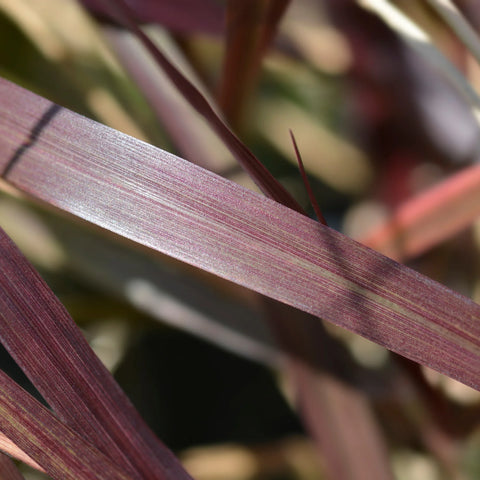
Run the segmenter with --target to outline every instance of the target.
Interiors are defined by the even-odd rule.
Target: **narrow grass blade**
[[[300,153],[294,136],[292,131],[290,129],[289,133],[293,144],[296,157],[301,176],[311,204],[317,217],[318,221],[324,225],[328,225],[324,217],[320,207],[315,197],[314,193],[312,189],[305,170],[302,158]]]
[[[266,0],[229,0],[227,4],[226,27],[226,43],[219,94],[219,105],[231,125],[238,127],[241,123],[241,118],[253,87],[258,77],[262,60],[269,46],[275,35],[278,24],[289,3],[289,0],[277,0],[273,2]]]
[[[43,467],[48,474],[55,480],[127,480],[133,478],[116,466],[109,459],[76,433],[61,422],[47,409],[22,389],[2,371],[0,371],[0,430],[9,438]]]
[[[143,31],[137,25],[130,9],[123,0],[105,0],[112,5],[112,9],[118,17],[120,22],[130,29],[138,38],[172,82],[199,114],[203,116],[229,149],[233,155],[251,177],[264,194],[299,212],[303,211],[298,203],[283,186],[271,174],[240,139],[228,127],[197,88],[170,62]]]
[[[0,84],[0,166],[7,181],[33,196],[127,238],[346,328],[417,362],[426,365],[476,388],[480,388],[480,305],[320,224],[271,200],[258,195],[172,155],[82,117],[2,80]]]
[[[2,295],[0,299],[0,339],[9,352],[53,409],[68,425],[94,445],[133,478],[165,478],[186,479],[190,478],[172,454],[150,431],[113,378],[93,352],[80,331],[61,304],[3,231],[0,228],[0,282]],[[23,449],[23,443],[17,443],[17,438],[8,437],[37,462],[31,451]]]

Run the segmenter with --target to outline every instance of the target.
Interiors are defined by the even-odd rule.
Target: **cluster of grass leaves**
[[[427,366],[478,389],[479,324],[478,290],[476,219],[478,212],[476,94],[466,80],[435,50],[427,32],[467,73],[465,55],[475,54],[476,36],[457,11],[406,6],[404,14],[385,2],[365,2],[374,14],[353,2],[325,2],[329,15],[314,2],[277,1],[181,2],[173,11],[139,0],[133,13],[123,1],[89,2],[90,13],[73,2],[2,3],[0,74],[49,100],[2,80],[0,87],[0,163],[3,173],[0,221],[50,284],[105,364],[110,367],[148,424],[148,428],[86,342],[66,311],[6,235],[2,234],[0,338],[35,387],[13,373],[42,404],[2,373],[0,403],[2,450],[55,478],[190,478],[181,465],[150,429],[179,454],[194,478],[213,478],[222,465],[221,449],[184,451],[197,446],[236,442],[229,455],[240,455],[242,476],[226,471],[225,477],[306,478],[310,475],[343,479],[412,477],[417,467],[425,478],[476,478],[478,396],[458,383],[433,373]],[[311,209],[288,130],[294,132],[322,212]],[[305,210],[385,254],[412,265],[420,274],[357,244],[348,237],[305,217]],[[271,372],[282,372],[291,392],[287,402]],[[18,470],[2,455],[3,477],[19,478]],[[438,118],[449,117],[463,133],[460,140]],[[204,168],[264,193],[269,200],[209,172]],[[140,141],[73,113],[68,108],[137,137]],[[300,466],[293,460],[299,434],[305,462]],[[139,30],[138,23],[156,23],[168,27]],[[152,145],[185,157],[191,165]],[[427,81],[433,95],[422,89]]]

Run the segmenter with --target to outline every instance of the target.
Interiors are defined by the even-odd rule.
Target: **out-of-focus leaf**
[[[171,138],[182,157],[210,170],[218,173],[229,168],[236,163],[222,142],[206,123],[202,117],[189,105],[164,73],[145,50],[142,45],[131,32],[106,26],[103,31],[115,53],[118,59],[133,78]],[[168,45],[171,58],[173,49],[177,66],[180,62],[185,71],[186,62],[180,56],[178,48],[174,50],[173,43],[165,33],[149,31],[151,40],[156,43],[161,42],[162,46]],[[193,72],[189,70],[189,78],[192,78]],[[199,80],[195,78],[197,85]]]
[[[352,99],[357,109],[357,119],[364,145],[368,149],[369,157],[377,166],[376,171],[382,175],[377,182],[376,196],[390,205],[399,205],[412,195],[412,168],[427,159],[440,165],[464,164],[478,157],[479,135],[478,126],[470,111],[473,104],[466,103],[431,62],[438,53],[431,55],[430,61],[426,61],[408,45],[377,16],[359,6],[359,2],[328,0],[324,3],[328,9],[330,17],[348,40],[352,55],[352,65],[349,71],[350,84],[354,95]],[[427,57],[432,46],[427,42],[416,41],[410,42],[423,47]]]
[[[185,32],[189,33],[198,32],[214,34],[220,33],[223,29],[224,11],[224,7],[223,3],[215,0],[203,0],[200,2],[196,0],[177,0],[173,2],[168,0],[135,0],[129,1],[129,5],[134,9],[137,19],[143,23],[158,23],[170,29],[180,32]],[[109,21],[116,21],[116,18],[110,14],[109,8],[105,6],[105,2],[101,0],[82,0],[82,3],[93,13]]]
[[[0,283],[2,287],[0,301],[0,336],[2,343],[57,414],[73,429],[94,445],[133,478],[190,478],[172,454],[153,434],[140,417],[111,375],[94,354],[80,331],[61,304],[2,230],[0,233]],[[23,448],[17,437],[12,437],[4,430],[5,434],[38,463],[44,466],[30,450]]]
[[[425,192],[405,202],[396,209],[387,221],[361,239],[362,243],[398,261],[405,261],[422,253],[471,225],[474,220],[480,216],[480,165],[475,165],[458,173]]]
[[[426,32],[424,31],[392,4],[384,0],[365,0],[361,3],[367,8],[370,8],[386,22],[409,46],[420,54],[424,60],[432,65],[437,72],[444,76],[446,80],[450,83],[465,100],[470,107],[477,123],[480,121],[480,97],[474,89],[465,78],[447,58],[442,55],[436,48]]]
[[[427,0],[429,4],[445,22],[446,24],[450,26],[457,36],[467,48],[470,53],[476,58],[477,62],[480,61],[480,39],[478,35],[454,4],[448,0]]]
[[[344,327],[415,361],[428,366],[476,388],[480,388],[480,305],[318,223],[271,200],[258,195],[172,155],[75,114],[3,80],[0,84],[0,166],[8,182],[35,197],[139,243]]]
[[[258,75],[262,59],[275,35],[278,24],[290,0],[229,0],[227,3],[226,44],[219,96],[219,104],[226,117],[232,125],[238,126],[252,87]]]
[[[479,6],[476,2],[472,2],[469,0],[454,0],[453,2],[456,6],[476,29],[478,30],[480,26],[480,10]]]
[[[266,306],[272,329],[275,333],[280,344],[288,355],[287,370],[295,387],[295,404],[302,417],[306,429],[314,440],[324,461],[327,478],[342,480],[367,480],[373,478],[380,480],[388,480],[393,479],[386,450],[380,433],[364,392],[354,386],[358,368],[352,366],[344,351],[331,339],[320,320],[298,310],[294,310],[277,302],[266,301]],[[356,434],[352,435],[352,425]]]
[[[61,422],[46,408],[22,389],[2,371],[0,371],[0,430],[9,438],[18,445],[43,467],[48,474],[55,480],[126,480],[136,478],[129,475],[79,435]],[[2,295],[2,304],[9,300]]]
[[[5,455],[0,455],[0,477],[3,480],[24,480],[24,478],[19,471],[11,459]]]

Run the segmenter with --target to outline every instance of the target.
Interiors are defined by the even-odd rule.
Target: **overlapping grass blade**
[[[156,438],[143,421],[113,378],[93,352],[80,331],[61,304],[2,230],[0,230],[0,283],[1,287],[0,308],[0,333],[1,341],[54,411],[70,427],[94,445],[133,478],[190,478],[169,450]],[[9,430],[1,429],[6,435],[32,458],[46,468],[38,459],[29,447],[25,449],[18,436],[10,436]]]
[[[22,389],[2,371],[0,371],[0,430],[34,459],[54,480],[128,480],[136,477],[128,474],[83,438],[56,418],[50,411]],[[4,466],[8,471],[11,475],[11,468]]]

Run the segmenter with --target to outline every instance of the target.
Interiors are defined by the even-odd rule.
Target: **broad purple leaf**
[[[2,371],[0,371],[0,430],[24,451],[28,453],[54,480],[128,480],[134,478],[126,473],[79,435],[59,421],[50,411],[20,387]],[[6,300],[3,293],[2,302]]]
[[[0,228],[0,339],[13,357],[57,414],[72,428],[93,444],[133,478],[170,479],[190,479],[173,455],[150,431],[113,378],[93,352],[79,330],[62,305],[2,230]],[[23,451],[36,460],[28,449]],[[21,448],[14,438],[9,437]]]
[[[204,33],[217,34],[223,32],[224,18],[224,7],[223,3],[216,0],[178,0],[173,1],[167,0],[129,0],[128,4],[135,11],[136,17],[141,23],[157,23],[175,31],[189,33],[201,32]],[[85,7],[98,16],[109,21],[117,20],[109,13],[109,9],[105,7],[105,2],[100,0],[81,0]]]
[[[419,363],[426,365],[476,388],[480,388],[480,306],[468,299],[415,272],[296,212],[161,150],[77,115],[6,81],[0,83],[0,166],[8,182],[35,197],[139,243],[344,327]]]

